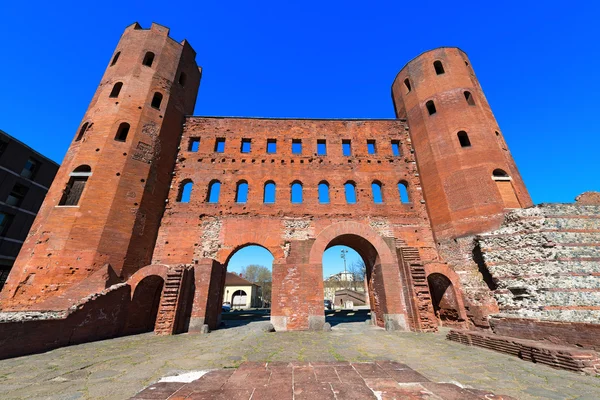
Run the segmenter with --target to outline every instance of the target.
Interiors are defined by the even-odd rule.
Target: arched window
[[[185,86],[186,81],[187,77],[185,73],[181,71],[178,82],[181,86]]]
[[[471,147],[471,144],[468,135],[465,131],[459,131],[457,134],[459,142],[462,148],[463,147]]]
[[[155,54],[151,52],[147,52],[144,57],[143,61],[143,65],[146,66],[151,67],[153,63],[155,55]]]
[[[221,183],[217,180],[214,180],[210,182],[208,190],[207,201],[210,203],[218,203],[219,199]]]
[[[116,98],[119,96],[123,83],[121,82],[117,82],[113,87],[109,96],[111,98]]]
[[[236,203],[245,203],[247,202],[248,194],[248,185],[247,181],[243,180],[237,183],[236,194],[236,200],[235,198]]]
[[[472,94],[468,91],[465,91],[464,94],[466,101],[470,106],[474,106],[475,104]]]
[[[329,184],[325,181],[321,181],[318,185],[318,189],[319,203],[323,204],[327,204],[330,203],[329,188]]]
[[[445,72],[444,68],[441,61],[438,60],[433,63],[433,64],[436,74],[439,75],[444,74]]]
[[[80,200],[88,179],[91,174],[91,167],[88,165],[81,165],[74,169],[70,176],[70,178],[63,192],[63,196],[59,202],[59,206],[76,206]]]
[[[502,180],[502,178],[509,179],[510,179],[510,177],[504,170],[500,169],[495,169],[492,174],[494,178],[495,179]]]
[[[519,208],[520,204],[517,197],[513,186],[511,177],[502,169],[495,169],[492,174],[492,178],[495,182],[502,199],[505,208]]]
[[[407,93],[411,91],[411,86],[410,81],[407,77],[404,81],[405,86],[407,90]]]
[[[291,202],[294,203],[302,203],[303,201],[303,190],[302,183],[297,181],[296,181],[292,183],[291,188]]]
[[[114,56],[111,63],[111,66],[114,66],[117,62],[121,53],[119,52],[117,52]]]
[[[345,194],[346,202],[349,204],[355,204],[357,201],[356,194],[356,190],[355,183],[350,181],[349,181],[344,184],[345,190]]]
[[[264,186],[264,193],[263,202],[267,204],[270,204],[275,203],[276,191],[276,184],[272,181],[267,181]]]
[[[161,104],[163,97],[162,93],[156,92],[154,95],[150,106],[156,109],[160,109]]]
[[[410,202],[410,198],[408,192],[408,185],[406,181],[400,181],[398,184],[399,195],[401,203],[408,203]]]
[[[429,115],[432,115],[436,113],[436,108],[434,103],[433,100],[431,100],[426,102],[426,107],[428,111]]]
[[[75,141],[80,141],[83,137],[88,128],[89,124],[87,121],[86,123],[84,123],[80,129],[80,130],[77,136]]]
[[[130,125],[127,123],[121,123],[118,129],[114,140],[118,141],[125,142],[130,128]]]
[[[180,185],[179,191],[177,199],[177,202],[188,203],[190,202],[191,194],[193,186],[193,182],[190,180],[184,180]]]
[[[373,181],[371,185],[372,187],[372,191],[373,199],[374,203],[379,204],[383,203],[382,186],[381,182],[377,181]]]

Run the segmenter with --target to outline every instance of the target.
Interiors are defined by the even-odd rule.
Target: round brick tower
[[[61,308],[73,301],[127,277],[150,262],[170,183],[185,116],[193,113],[201,74],[195,60],[195,52],[186,41],[179,43],[170,38],[168,28],[155,24],[144,30],[136,23],[128,27],[122,36],[86,113],[19,255],[0,298],[4,309],[22,306],[32,308],[50,298],[42,307],[48,309]]]
[[[433,230],[438,241],[474,234],[497,228],[502,221],[505,209],[531,206],[531,200],[487,101],[465,53],[457,48],[439,48],[424,53],[409,62],[398,74],[392,86],[392,93],[397,117],[408,121],[411,139],[415,154],[427,208]]]

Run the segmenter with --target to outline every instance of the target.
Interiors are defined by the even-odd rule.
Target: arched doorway
[[[454,288],[450,280],[442,274],[438,273],[431,273],[427,278],[435,314],[440,322],[441,326],[463,326],[464,320],[461,316],[459,310],[460,309]]]
[[[245,290],[237,290],[237,291],[233,292],[231,299],[231,305],[233,309],[242,309],[249,308],[250,305],[248,301],[249,299]]]
[[[133,334],[153,331],[154,329],[158,312],[164,281],[162,277],[157,275],[150,275],[141,280],[135,287],[132,299],[129,308],[126,330],[127,334]]]

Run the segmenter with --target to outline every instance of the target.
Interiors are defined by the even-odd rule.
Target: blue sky
[[[121,2],[2,2],[0,31],[2,58],[0,65],[0,128],[55,160],[61,161],[76,131],[124,28],[136,20],[147,28],[153,20],[170,27],[173,39],[188,39],[198,53],[197,60],[204,69],[195,115],[360,118],[394,118],[390,89],[394,77],[406,62],[426,50],[441,46],[457,46],[466,51],[535,202],[568,202],[585,190],[600,190],[599,168],[600,126],[596,93],[600,93],[599,9],[595,2],[484,2],[405,2],[393,1],[361,2],[349,1],[277,1]]]

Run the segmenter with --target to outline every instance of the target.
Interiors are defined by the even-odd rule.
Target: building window
[[[492,178],[495,182],[502,199],[505,208],[520,208],[520,204],[511,181],[512,181],[511,177],[502,169],[495,169],[492,174]]]
[[[445,71],[441,61],[438,60],[433,63],[434,68],[437,75],[440,75],[445,73]]]
[[[374,203],[379,204],[383,203],[382,186],[381,182],[377,181],[373,181],[371,185],[372,187],[372,192]]]
[[[407,92],[408,94],[411,90],[411,86],[410,81],[407,77],[404,81],[404,84],[407,90]]]
[[[13,187],[11,191],[6,200],[6,204],[16,207],[20,207],[28,191],[28,188],[22,185],[17,183]]]
[[[200,138],[194,137],[195,138],[190,138],[189,142],[188,151],[193,152],[198,152],[199,148],[200,140]]]
[[[352,155],[351,146],[351,141],[349,140],[342,140],[342,148],[343,156],[350,156]]]
[[[160,109],[161,104],[163,97],[163,96],[161,93],[157,92],[155,92],[151,103],[151,107],[156,109]]]
[[[242,139],[241,144],[241,153],[250,153],[251,151],[251,139]]]
[[[218,203],[219,199],[221,183],[217,180],[213,180],[209,185],[207,200],[210,203]]]
[[[406,181],[400,181],[397,186],[398,186],[399,195],[401,203],[408,203],[410,202],[410,198],[408,192],[408,185]]]
[[[292,154],[302,154],[302,143],[301,139],[293,139],[292,142]]]
[[[346,202],[349,204],[355,204],[357,201],[356,194],[356,190],[355,183],[350,181],[345,183],[344,188],[345,186],[345,194]]]
[[[291,188],[291,203],[295,203],[295,204],[304,202],[303,201],[303,192],[302,183],[297,181],[292,183]]]
[[[143,65],[146,66],[151,67],[153,63],[155,55],[151,52],[147,52],[144,57],[143,61]]]
[[[327,140],[321,139],[319,140],[317,140],[317,155],[320,156],[324,156],[327,154],[326,141]]]
[[[181,86],[185,86],[186,81],[187,77],[185,73],[181,71],[178,82]]]
[[[267,142],[267,153],[271,154],[275,154],[276,152],[276,139],[268,139]]]
[[[114,66],[117,62],[121,53],[122,52],[117,52],[114,56],[113,58],[110,66]]]
[[[115,136],[114,140],[118,141],[125,142],[129,132],[130,126],[128,123],[120,123],[119,127]]]
[[[276,191],[276,186],[274,182],[272,181],[267,181],[265,184],[264,189],[264,193],[263,202],[266,204],[270,204],[275,203]]]
[[[6,149],[8,145],[8,143],[2,140],[0,140],[0,155],[2,155]]]
[[[459,131],[457,134],[459,142],[462,148],[463,147],[471,147],[471,144],[468,135],[465,131]]]
[[[109,96],[111,98],[116,98],[119,96],[123,83],[121,82],[117,82],[113,87]]]
[[[14,218],[14,215],[5,213],[4,212],[0,212],[0,234],[1,236],[5,236],[9,229],[11,225]]]
[[[215,147],[214,151],[217,153],[223,153],[225,150],[225,138],[217,138],[215,142]]]
[[[64,191],[63,190],[63,195],[59,203],[60,206],[76,206],[79,202],[89,177],[92,174],[90,166],[86,165],[81,165],[74,170],[70,175],[70,178]]]
[[[25,165],[20,175],[25,178],[32,180],[34,179],[40,165],[38,161],[31,159],[33,158],[29,158],[25,164]]]
[[[474,106],[475,104],[472,94],[468,91],[465,91],[464,94],[466,101],[470,106]]]
[[[329,188],[329,184],[325,181],[321,181],[318,186],[318,191],[319,203],[323,204],[327,204],[330,203]]]
[[[244,180],[237,183],[236,194],[236,200],[235,198],[236,203],[246,203],[248,198],[248,185],[247,181]]]
[[[179,191],[177,199],[177,202],[185,203],[189,203],[191,198],[191,195],[193,187],[193,182],[190,180],[184,180],[180,185]]]
[[[84,123],[80,129],[80,130],[77,136],[75,141],[80,141],[83,137],[88,128],[89,124],[87,121],[86,123]]]
[[[367,146],[368,154],[376,154],[376,145],[375,140],[367,140]]]
[[[429,115],[432,115],[436,113],[436,108],[434,103],[433,100],[431,100],[426,102],[426,107],[428,111]]]
[[[401,152],[400,141],[398,140],[392,140],[391,144],[392,146],[392,152],[393,156],[401,156]]]

